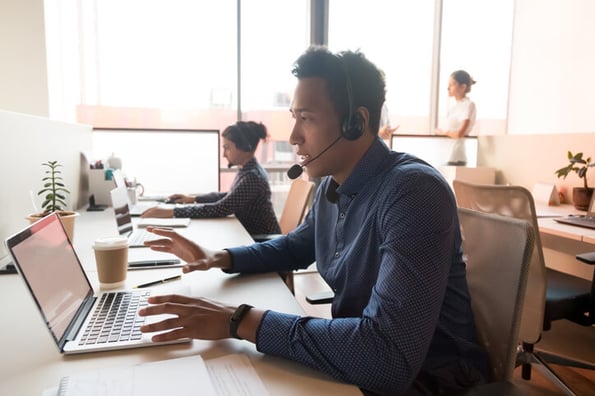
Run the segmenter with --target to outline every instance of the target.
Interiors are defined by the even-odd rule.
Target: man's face
[[[340,125],[339,116],[336,112],[328,94],[325,81],[319,77],[299,79],[294,95],[291,111],[295,122],[291,133],[289,142],[297,147],[297,153],[302,159],[302,164],[318,155],[340,137]],[[334,174],[341,171],[342,163],[341,146],[345,139],[340,139],[327,151],[318,158],[308,164],[306,168],[308,173],[312,177],[319,177]]]

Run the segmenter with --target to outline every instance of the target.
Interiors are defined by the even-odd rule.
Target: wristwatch
[[[237,339],[242,339],[237,333],[238,327],[240,323],[243,318],[253,306],[246,304],[241,304],[235,311],[230,318],[229,329],[230,336]]]

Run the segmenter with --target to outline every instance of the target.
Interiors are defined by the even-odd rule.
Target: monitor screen
[[[121,160],[121,170],[127,181],[135,181],[143,186],[145,195],[167,195],[173,193],[197,194],[219,191],[219,130],[140,129],[93,129],[93,155],[95,161],[100,160],[106,163],[108,158],[113,155]]]

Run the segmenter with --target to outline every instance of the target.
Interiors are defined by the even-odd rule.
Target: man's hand
[[[158,251],[171,253],[188,263],[182,269],[185,274],[196,270],[207,270],[214,267],[225,269],[231,268],[231,259],[227,251],[211,251],[204,248],[179,234],[171,228],[147,227],[147,231],[165,237],[156,240],[146,241],[143,243],[153,250]]]
[[[190,338],[208,340],[216,340],[230,337],[230,320],[236,308],[211,300],[203,298],[194,298],[179,295],[149,296],[148,303],[155,304],[139,310],[139,316],[147,316],[165,314],[175,315],[176,316],[156,323],[144,325],[139,329],[143,332],[165,332],[153,336],[152,340],[156,342],[176,340],[182,338]],[[240,323],[238,334],[245,339],[254,342],[256,337],[256,332],[264,311],[256,310],[251,310]]]

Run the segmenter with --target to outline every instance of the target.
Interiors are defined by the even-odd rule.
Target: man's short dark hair
[[[331,52],[324,46],[311,46],[295,61],[292,73],[299,79],[314,77],[322,78],[326,83],[329,96],[338,114],[343,118],[349,114],[348,84],[351,84],[352,111],[362,106],[368,109],[370,118],[369,123],[373,133],[378,133],[381,109],[385,99],[385,80],[384,73],[371,62],[360,51],[345,51],[335,54]]]

